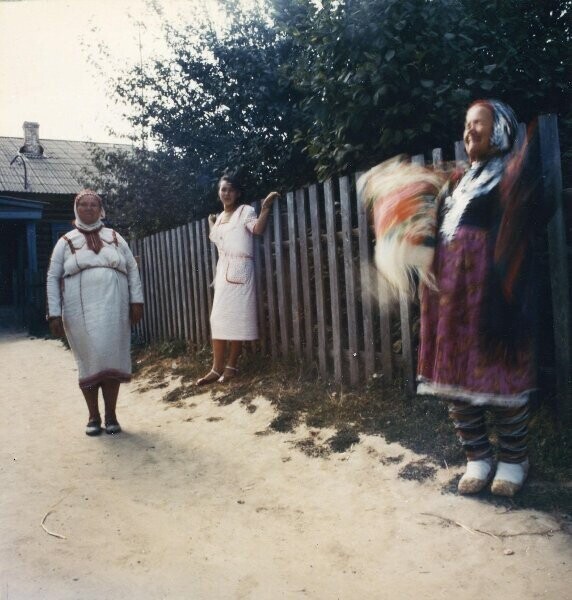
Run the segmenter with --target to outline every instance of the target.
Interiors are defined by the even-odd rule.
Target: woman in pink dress
[[[214,286],[214,297],[210,320],[213,352],[213,363],[210,371],[197,381],[197,385],[203,385],[217,381],[223,383],[235,377],[238,372],[238,361],[242,348],[242,341],[258,340],[258,327],[253,255],[253,235],[264,233],[272,204],[279,194],[272,191],[263,201],[260,215],[257,219],[254,208],[247,204],[243,204],[243,193],[239,181],[233,176],[225,175],[219,180],[218,195],[224,209],[218,216],[211,215],[209,219],[210,239],[216,244],[219,256],[217,264]]]

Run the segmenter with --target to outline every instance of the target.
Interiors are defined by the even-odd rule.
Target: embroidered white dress
[[[104,245],[98,254],[89,249],[84,235],[76,229],[59,239],[53,251],[47,277],[48,316],[62,316],[65,332],[78,367],[79,385],[83,388],[95,385],[107,379],[113,379],[123,382],[129,381],[131,376],[129,303],[143,303],[143,296],[137,264],[126,241],[112,229],[104,228],[98,233]]]
[[[217,217],[210,234],[210,238],[217,246],[219,257],[216,270],[214,299],[210,318],[212,338],[223,340],[254,340],[258,338],[257,307],[253,255],[253,230],[257,220],[254,208],[248,205],[242,205],[234,211],[228,223],[221,223],[224,212]]]

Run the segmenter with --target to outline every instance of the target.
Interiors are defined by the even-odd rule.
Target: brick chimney
[[[20,153],[21,153],[29,157],[39,157],[43,155],[44,149],[39,140],[39,123],[33,122],[23,122],[24,136],[24,144],[20,149]]]

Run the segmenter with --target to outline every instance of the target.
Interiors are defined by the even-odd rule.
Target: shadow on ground
[[[263,435],[275,432],[293,432],[300,423],[305,423],[310,430],[310,436],[294,445],[311,457],[324,458],[334,452],[343,452],[360,441],[360,434],[381,435],[388,442],[397,442],[425,458],[403,465],[398,475],[404,479],[421,481],[433,478],[439,469],[462,464],[464,460],[448,418],[446,403],[430,397],[418,396],[410,399],[400,385],[384,386],[382,379],[373,379],[360,387],[350,389],[322,380],[314,367],[290,361],[273,362],[251,353],[242,358],[240,376],[230,384],[213,384],[211,391],[213,400],[221,405],[228,405],[238,401],[250,412],[257,410],[253,400],[263,394],[275,407],[278,412],[265,431],[256,434]],[[514,499],[500,498],[484,491],[476,498],[508,509],[529,508],[553,512],[568,530],[572,530],[572,448],[570,434],[558,431],[553,413],[547,401],[535,407],[530,430],[531,473],[525,487]],[[163,401],[175,407],[188,407],[188,399],[206,390],[193,383],[210,368],[210,349],[204,349],[191,356],[182,342],[168,342],[158,346],[138,348],[134,362],[141,391],[152,388],[166,388],[174,378],[178,380],[178,386],[164,395]],[[318,442],[315,430],[326,427],[335,428],[336,434],[323,442]],[[441,492],[456,494],[458,474],[444,486]]]

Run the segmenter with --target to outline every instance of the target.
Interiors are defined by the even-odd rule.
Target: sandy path
[[[14,333],[0,339],[0,392],[5,414],[0,423],[0,600],[185,599],[432,599],[456,597],[463,588],[462,598],[569,598],[572,588],[572,539],[560,531],[550,536],[528,535],[499,539],[471,532],[422,513],[432,513],[496,534],[537,532],[559,527],[550,515],[532,511],[510,512],[475,500],[440,494],[440,485],[452,475],[443,468],[434,480],[421,484],[396,477],[404,463],[384,465],[382,459],[403,454],[407,459],[416,457],[396,444],[387,445],[380,437],[365,437],[350,452],[312,459],[292,447],[292,442],[309,434],[303,427],[294,434],[253,435],[266,428],[274,413],[266,399],[256,399],[257,410],[251,415],[239,402],[220,408],[207,394],[189,399],[186,408],[167,407],[158,400],[166,390],[137,393],[135,383],[122,388],[118,413],[125,430],[121,436],[89,438],[83,433],[86,412],[76,384],[73,357],[56,341],[32,340]],[[43,516],[53,507],[45,526],[67,538],[51,537],[39,526]]]

